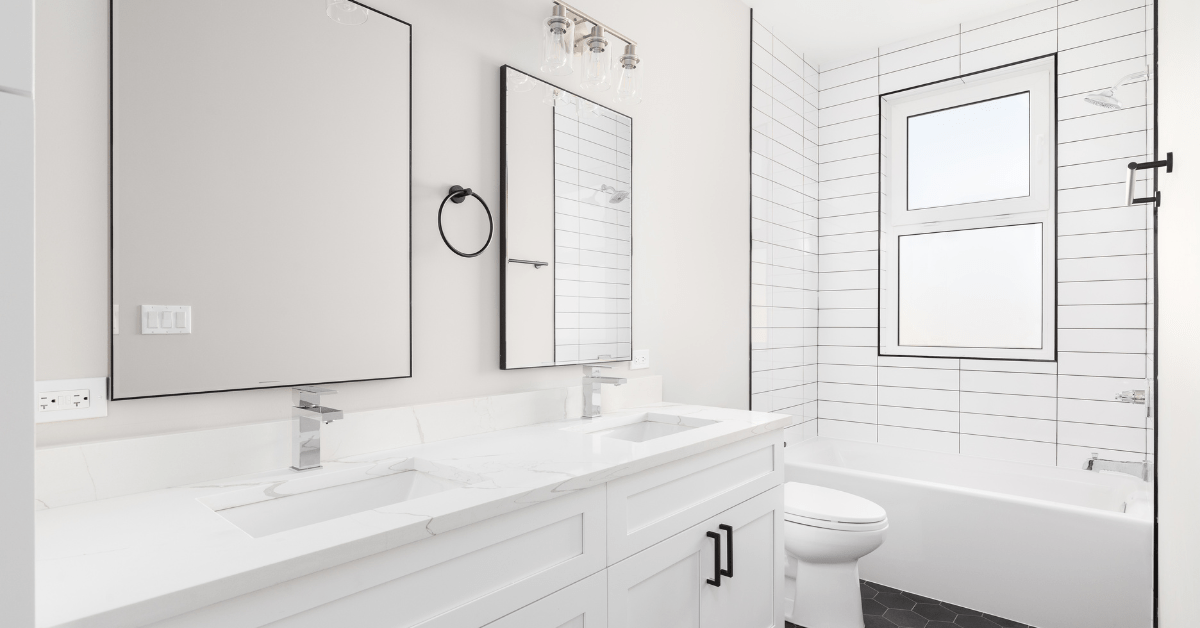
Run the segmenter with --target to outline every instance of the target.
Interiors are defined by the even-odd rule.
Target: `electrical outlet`
[[[647,369],[650,365],[650,355],[649,350],[634,350],[632,354],[632,359],[629,366],[629,370]]]
[[[40,423],[107,416],[107,378],[90,378],[86,379],[36,381],[36,422]]]

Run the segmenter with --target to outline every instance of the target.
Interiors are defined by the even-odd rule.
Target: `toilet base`
[[[789,613],[785,613],[787,620],[805,628],[864,628],[864,623],[857,560],[843,563],[807,563],[797,560],[795,585],[793,589],[794,601]]]

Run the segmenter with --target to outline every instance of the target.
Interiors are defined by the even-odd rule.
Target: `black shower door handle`
[[[719,532],[707,531],[706,536],[714,540],[713,555],[714,553],[714,573],[715,579],[707,579],[707,584],[717,587],[721,587],[721,578],[723,571],[721,568],[721,536]]]

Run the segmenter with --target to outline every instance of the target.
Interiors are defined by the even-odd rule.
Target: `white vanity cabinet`
[[[656,628],[667,625],[682,628],[783,628],[781,592],[782,556],[782,487],[777,487],[649,548],[609,568],[608,594],[609,628]],[[717,555],[721,569],[730,575],[718,575]],[[731,528],[732,534],[721,528],[721,524]]]
[[[653,628],[664,626],[727,628],[783,628],[783,430],[776,430],[729,443],[537,504],[276,584],[151,624],[157,628],[211,627],[236,628],[324,628],[332,625],[371,628]],[[717,556],[725,573],[715,586]]]

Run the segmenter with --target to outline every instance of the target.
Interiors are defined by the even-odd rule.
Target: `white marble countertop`
[[[345,458],[313,471],[297,472],[287,469],[37,511],[36,516],[36,568],[37,624],[40,628],[77,626],[98,627],[143,625],[551,499],[788,425],[787,415],[665,403],[608,414],[593,420],[563,420]],[[397,473],[415,468],[465,485],[415,499],[256,538],[218,514],[216,510],[366,478]],[[694,418],[715,420],[713,424],[640,443],[586,434],[605,425],[618,426],[647,411],[677,417],[684,425]]]

